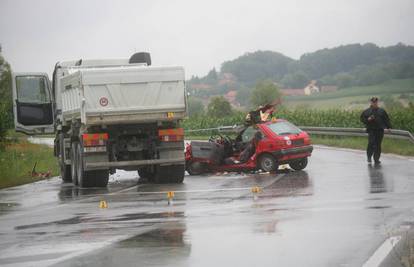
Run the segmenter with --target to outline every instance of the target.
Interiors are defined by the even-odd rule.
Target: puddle
[[[391,208],[391,206],[371,206],[367,207],[367,209],[384,209]]]
[[[137,213],[125,214],[116,218],[110,219],[106,219],[103,221],[114,221],[112,222],[121,221],[131,221],[136,220],[155,219],[176,218],[180,218],[184,217],[184,213],[182,212],[164,212],[160,213]]]
[[[12,210],[16,207],[20,206],[20,204],[19,203],[11,202],[0,202],[0,213],[3,212],[7,212]]]
[[[78,216],[75,217],[71,218],[57,221],[42,223],[41,223],[26,225],[17,226],[13,229],[18,230],[22,230],[27,229],[36,228],[54,225],[69,225],[78,224],[86,220],[82,220],[82,217]]]
[[[162,228],[153,230],[133,237],[122,241],[119,243],[119,247],[124,248],[135,247],[133,248],[140,247],[186,247],[185,236],[186,228],[184,224],[180,223],[176,223],[173,227]]]

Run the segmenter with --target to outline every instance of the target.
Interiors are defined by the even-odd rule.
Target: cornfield
[[[360,128],[364,127],[359,119],[362,111],[356,110],[347,111],[339,109],[326,110],[308,109],[279,109],[273,117],[285,119],[299,126],[339,127],[353,127]],[[201,116],[187,119],[183,121],[182,125],[186,130],[212,128],[222,126],[239,125],[243,124],[246,113],[239,112],[231,116],[217,118],[206,116]],[[400,108],[387,111],[390,117],[393,128],[396,129],[407,130],[414,134],[414,108]],[[192,132],[191,135],[205,135],[205,132]]]

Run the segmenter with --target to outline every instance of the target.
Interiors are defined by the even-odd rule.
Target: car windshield
[[[278,135],[298,134],[303,131],[291,123],[284,121],[281,122],[277,122],[272,124],[269,124],[268,126],[272,131]]]

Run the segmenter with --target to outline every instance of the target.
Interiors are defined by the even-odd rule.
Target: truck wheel
[[[184,179],[185,170],[184,165],[171,165],[167,166],[156,166],[155,171],[154,178],[154,182],[158,184],[174,183],[175,184],[182,183]]]
[[[61,177],[64,182],[72,182],[71,170],[71,166],[70,165],[66,165],[64,161],[64,137],[63,133],[60,133],[59,136],[59,152],[61,156],[60,156],[59,160],[59,164]]]
[[[76,142],[73,142],[71,145],[71,171],[72,181],[74,185],[78,185],[77,172],[78,164],[77,160],[78,156],[77,157],[78,151],[78,146]]]
[[[260,156],[258,162],[259,168],[265,172],[269,172],[276,171],[278,167],[278,165],[275,159],[272,155],[268,154],[264,154]]]
[[[203,164],[199,162],[188,161],[187,163],[186,161],[186,171],[191,175],[199,175],[203,173],[204,173],[205,169],[205,165],[204,167]]]
[[[144,167],[139,169],[138,170],[138,175],[141,177],[139,178],[149,179],[147,180],[152,181],[154,177],[154,172],[148,167]]]
[[[304,158],[297,160],[289,163],[289,165],[292,169],[297,170],[297,171],[302,170],[306,167],[308,163],[308,159],[307,158]]]
[[[101,170],[85,171],[84,168],[83,150],[80,144],[78,142],[77,148],[78,146],[77,161],[77,179],[80,187],[86,188],[91,187],[106,187],[108,183],[109,177],[109,171],[107,170]]]
[[[69,165],[67,165],[61,162],[59,162],[60,169],[60,173],[61,177],[64,182],[72,182],[71,171],[71,166]]]

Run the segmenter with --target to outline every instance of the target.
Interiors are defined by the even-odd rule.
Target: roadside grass
[[[368,86],[358,86],[343,88],[337,91],[318,94],[314,94],[309,96],[288,96],[284,97],[284,103],[286,107],[293,108],[312,108],[325,110],[335,108],[348,109],[362,109],[368,105],[368,99],[374,95],[380,97],[380,100],[387,99],[386,108],[391,108],[394,102],[398,102],[403,105],[407,106],[410,101],[414,101],[414,79],[394,79],[380,84]],[[388,101],[393,99],[393,103]]]
[[[45,145],[32,144],[24,140],[20,140],[19,142],[9,142],[3,145],[0,149],[0,188],[9,187],[34,182],[45,178],[41,176],[32,177],[31,173],[34,165],[36,164],[35,172],[42,173],[51,172],[51,176],[55,176],[58,175],[58,164],[56,159],[53,155],[53,149]]]
[[[369,99],[374,95],[379,96],[380,99],[383,99],[383,95],[374,93],[370,95],[366,94],[367,95],[350,96],[334,98],[325,99],[303,100],[289,100],[285,102],[287,108],[303,108],[325,110],[334,109],[339,108],[347,110],[356,109],[364,110],[368,105]],[[397,101],[400,99],[401,94],[387,94],[387,96]],[[408,101],[412,101],[411,97],[414,92],[414,89],[412,94],[411,92],[404,101],[405,105],[408,105]],[[387,109],[391,107],[386,106]]]
[[[345,137],[337,136],[339,137],[331,136],[318,136],[312,135],[311,138],[313,144],[317,144],[335,147],[348,148],[354,149],[365,150],[367,146],[367,137]],[[414,144],[407,140],[393,139],[385,137],[382,144],[382,152],[396,154],[404,156],[414,156]]]
[[[311,138],[313,144],[316,144],[334,147],[347,148],[365,150],[367,146],[367,137],[358,137],[328,136],[312,135]],[[407,140],[393,139],[385,137],[382,144],[382,153],[390,153],[405,156],[414,156],[414,144]],[[185,139],[188,140],[208,140],[210,136],[186,136]]]

